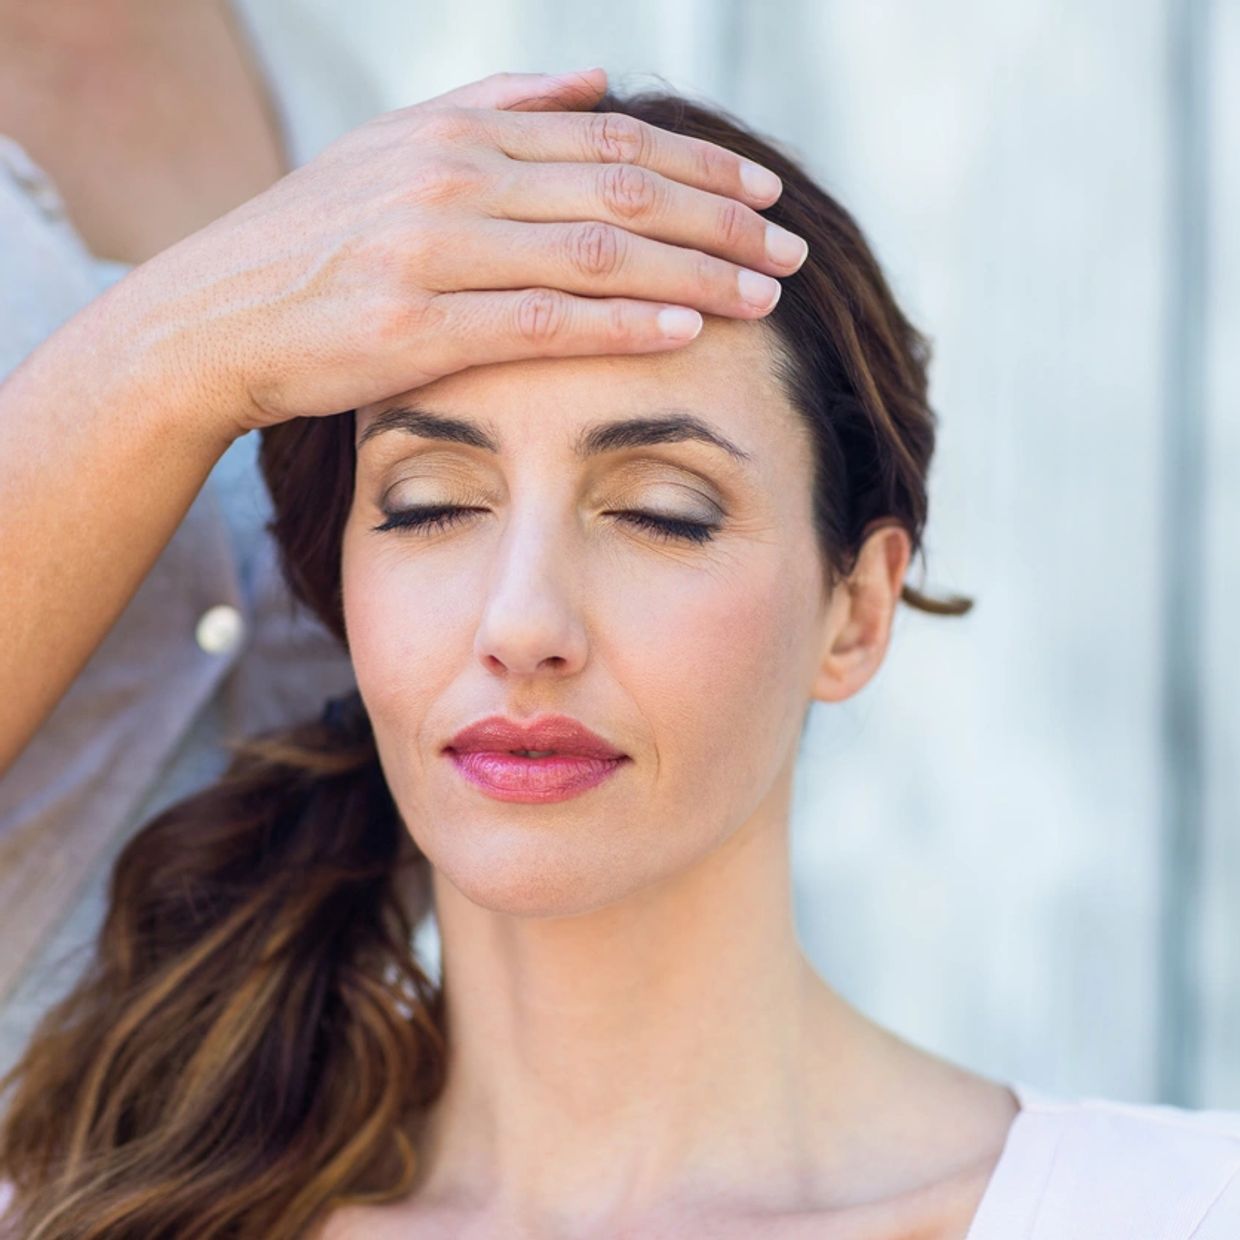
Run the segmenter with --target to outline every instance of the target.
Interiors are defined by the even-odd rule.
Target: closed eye
[[[466,519],[470,513],[485,512],[486,509],[457,506],[439,505],[410,508],[385,512],[386,522],[371,528],[377,532],[392,530],[410,530],[426,534],[442,531]],[[633,510],[609,514],[642,528],[662,541],[675,540],[703,543],[713,537],[719,525],[674,518]]]

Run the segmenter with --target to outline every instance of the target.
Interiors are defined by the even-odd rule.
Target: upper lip
[[[469,725],[454,736],[447,748],[460,752],[478,751],[549,750],[569,755],[606,759],[621,758],[625,755],[575,719],[560,715],[550,715],[522,723],[500,716],[491,716]]]

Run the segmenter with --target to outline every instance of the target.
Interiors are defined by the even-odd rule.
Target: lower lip
[[[538,758],[528,758],[506,752],[488,751],[459,752],[448,749],[447,754],[463,777],[494,799],[511,802],[546,803],[569,799],[597,786],[610,777],[627,759],[623,757],[608,759],[556,754]]]

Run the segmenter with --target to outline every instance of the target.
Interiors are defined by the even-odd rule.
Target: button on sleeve
[[[196,626],[195,637],[201,649],[210,654],[231,654],[239,648],[245,636],[245,620],[237,608],[227,604],[220,604],[210,608],[202,614]]]

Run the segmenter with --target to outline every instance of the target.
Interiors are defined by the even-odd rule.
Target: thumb
[[[483,109],[539,111],[559,111],[591,108],[607,87],[606,69],[597,67],[560,74],[544,74],[500,72],[451,90],[426,101],[423,106],[458,106]]]

